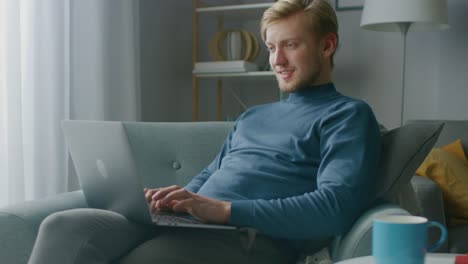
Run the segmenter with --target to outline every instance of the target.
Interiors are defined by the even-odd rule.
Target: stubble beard
[[[322,64],[319,60],[314,66],[314,70],[302,78],[299,76],[297,80],[291,80],[291,81],[287,83],[282,80],[278,75],[276,76],[279,87],[281,92],[292,93],[308,87],[317,83],[321,75],[321,68]]]
[[[292,80],[289,82],[284,82],[284,81],[279,78],[281,77],[276,76],[276,79],[281,92],[289,93],[293,93],[312,85],[314,85],[319,80],[321,71],[320,69],[317,69],[312,72],[303,78],[296,80]]]

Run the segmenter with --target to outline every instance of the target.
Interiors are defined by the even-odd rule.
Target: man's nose
[[[284,53],[281,49],[277,49],[273,55],[272,53],[273,58],[272,59],[272,64],[275,65],[284,65],[288,62],[287,61],[286,57]]]

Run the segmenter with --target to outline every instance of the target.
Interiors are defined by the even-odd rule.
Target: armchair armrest
[[[363,256],[371,255],[372,239],[372,227],[373,219],[379,216],[386,215],[409,215],[409,213],[405,210],[396,205],[387,203],[375,206],[369,209],[360,216],[353,225],[349,232],[345,235],[341,237],[336,237],[333,241],[330,249],[333,261],[336,262],[341,260]]]
[[[81,191],[76,191],[52,196],[41,200],[24,202],[6,207],[0,208],[0,258],[3,263],[9,263],[13,264],[20,263],[26,263],[29,257],[36,238],[38,228],[43,219],[54,212],[70,209],[87,207],[85,199]]]
[[[414,176],[411,181],[411,183],[413,186],[418,204],[421,211],[421,215],[427,218],[432,221],[438,221],[444,225],[446,224],[445,219],[444,205],[442,193],[441,189],[431,180],[425,177],[418,176]]]
[[[421,215],[431,221],[436,221],[446,226],[444,206],[443,196],[442,191],[437,184],[428,178],[419,176],[414,176],[411,181],[416,196],[416,200],[420,209]],[[428,238],[428,243],[432,244],[436,242],[439,238],[439,231],[436,229],[429,229]],[[448,246],[449,242],[447,239],[442,245],[436,252],[448,252]]]

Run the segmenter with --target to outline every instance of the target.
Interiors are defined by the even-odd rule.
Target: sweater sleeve
[[[197,193],[198,191],[214,172],[220,168],[222,159],[228,152],[231,146],[232,137],[236,129],[237,123],[236,123],[226,138],[222,146],[220,151],[212,162],[206,167],[187,184],[184,188],[190,192]]]
[[[240,226],[253,228],[264,234],[279,238],[296,239],[307,239],[334,236],[346,232],[363,209],[367,207],[370,202],[368,196],[370,185],[376,173],[381,146],[379,129],[373,113],[368,105],[357,100],[345,103],[322,117],[318,129],[320,144],[321,160],[317,175],[317,190],[292,197],[268,200],[241,200],[232,202],[230,224]]]

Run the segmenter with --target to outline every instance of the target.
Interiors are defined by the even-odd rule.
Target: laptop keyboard
[[[183,216],[179,216],[172,214],[174,213],[155,212],[157,213],[152,213],[152,220],[154,223],[161,224],[176,226],[180,224],[201,224],[201,222],[195,219],[190,219]]]

